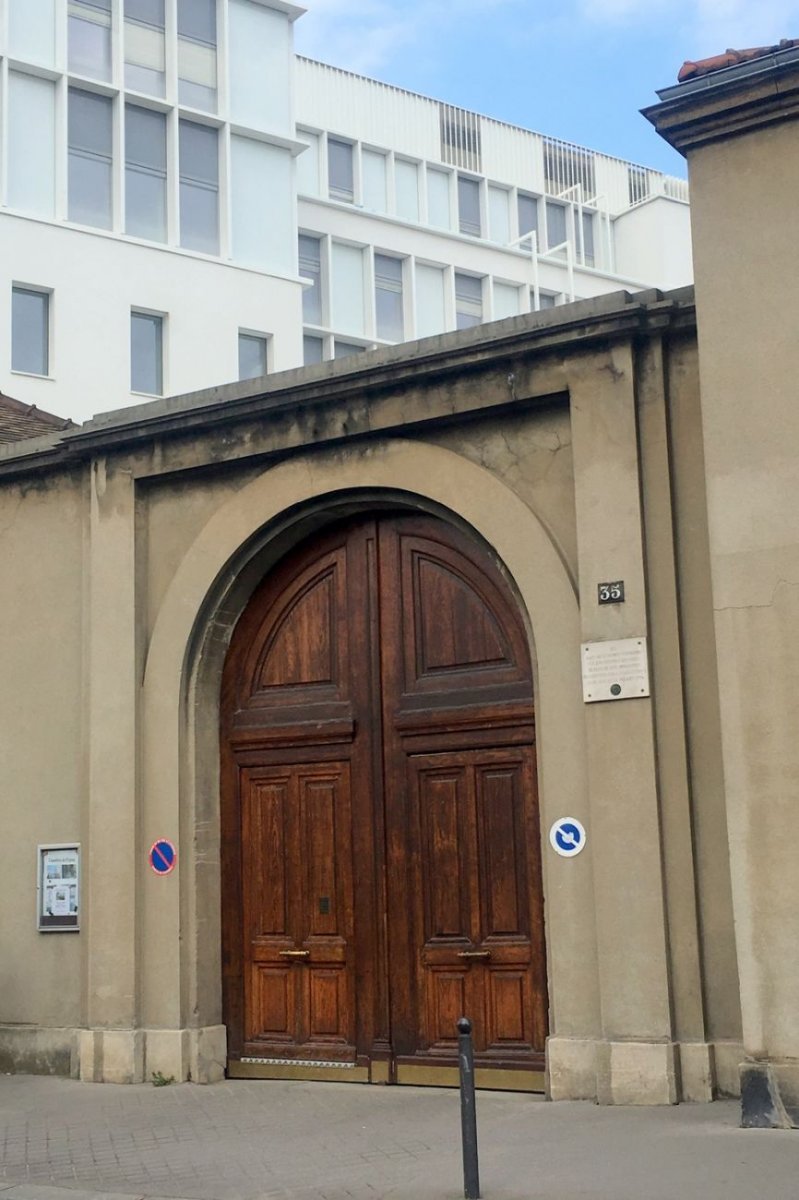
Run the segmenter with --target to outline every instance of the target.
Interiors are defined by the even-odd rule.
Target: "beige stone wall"
[[[32,782],[81,831],[58,833],[84,841],[84,929],[74,938],[34,935],[32,913],[9,933],[12,961],[23,965],[12,985],[0,979],[0,1026],[19,1019],[66,1031],[58,1044],[83,1078],[123,1082],[162,1073],[207,1080],[220,1077],[224,1065],[219,942],[218,696],[227,639],[254,586],[289,546],[358,503],[392,500],[449,516],[489,545],[512,581],[529,629],[534,663],[543,838],[556,816],[576,815],[589,830],[589,849],[573,861],[543,851],[552,1036],[549,1048],[550,1094],[620,1103],[710,1099],[718,1081],[711,1043],[733,1045],[740,1032],[721,785],[713,648],[707,637],[709,593],[695,353],[690,332],[679,342],[658,337],[534,354],[520,341],[512,354],[437,381],[301,408],[290,406],[220,434],[151,439],[141,450],[94,453],[90,463],[23,495],[11,485],[1,486],[0,548],[21,564],[19,581],[4,580],[4,608],[25,631],[13,645],[19,683],[0,692],[15,738],[10,777],[18,780],[20,812]],[[653,678],[651,699],[585,706],[581,697],[580,642],[629,636],[649,637]],[[173,839],[180,855],[174,875],[160,880],[147,868],[147,848],[158,836]],[[596,583],[617,577],[627,583],[626,605],[599,609]],[[39,729],[23,716],[29,695],[33,712],[57,730],[41,755]],[[34,845],[46,821],[26,812]],[[12,879],[18,891],[31,884],[22,865]],[[51,621],[57,636],[44,644],[37,631]],[[15,1040],[0,1029],[0,1053]],[[35,589],[46,562],[48,586]]]
[[[82,687],[84,558],[86,507],[82,475],[51,475],[0,489],[0,681],[0,767],[4,839],[0,885],[3,913],[0,928],[0,1023],[18,1023],[56,1028],[80,1025],[85,1017],[85,955],[88,933],[37,933],[36,894],[37,844],[80,841],[85,865],[87,855],[84,798],[87,783],[85,697]],[[40,1047],[46,1065],[65,1040],[51,1037],[49,1046]]]
[[[795,317],[799,311],[799,244],[795,235],[796,194],[799,187],[799,125],[793,120],[704,146],[690,154],[704,436],[707,469],[712,577],[724,749],[724,767],[746,1051],[755,1058],[799,1059],[799,956],[799,910],[796,903],[797,796],[799,792],[795,682],[799,674],[799,470],[799,405],[797,401],[799,354]]]

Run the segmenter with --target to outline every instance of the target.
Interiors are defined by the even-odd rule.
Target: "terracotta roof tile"
[[[783,39],[779,44],[742,50],[728,49],[722,54],[694,62],[686,61],[678,73],[678,82],[682,83],[694,78],[733,66],[739,63],[754,60],[784,50],[799,46],[799,39]]]
[[[39,409],[34,405],[27,405],[0,392],[0,444],[6,444],[71,428],[75,425],[70,419],[59,417]]]

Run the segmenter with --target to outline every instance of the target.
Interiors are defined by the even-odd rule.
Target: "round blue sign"
[[[150,866],[157,875],[167,875],[175,868],[177,855],[175,847],[171,842],[165,839],[161,839],[152,844],[149,854]]]
[[[572,857],[580,853],[586,842],[586,833],[582,824],[576,818],[566,817],[555,821],[551,827],[549,837],[552,848],[562,857]]]

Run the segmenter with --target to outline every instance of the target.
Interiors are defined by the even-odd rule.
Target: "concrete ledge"
[[[28,1025],[0,1025],[0,1073],[17,1074],[58,1075],[77,1078],[79,1058],[78,1043],[79,1030],[72,1028],[57,1028]]]
[[[707,1043],[695,1043],[681,1042],[679,1046],[680,1086],[679,1099],[684,1102],[707,1103],[714,1099],[716,1092],[716,1077],[714,1047]]]
[[[716,1095],[720,1097],[739,1098],[741,1093],[740,1080],[740,1066],[746,1057],[742,1043],[734,1041],[715,1041],[713,1045],[715,1068]]]
[[[597,1040],[550,1037],[547,1042],[547,1094],[552,1101],[567,1100],[597,1100]]]
[[[211,1026],[193,1029],[80,1030],[79,1038],[80,1079],[91,1082],[120,1083],[150,1082],[154,1073],[179,1082],[213,1083],[224,1079],[226,1064],[226,1026]]]
[[[600,1043],[598,1058],[597,1097],[599,1104],[618,1105],[672,1105],[678,1102],[676,1062],[676,1049],[674,1043],[620,1042]]]

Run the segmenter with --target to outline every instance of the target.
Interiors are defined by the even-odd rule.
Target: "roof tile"
[[[698,61],[686,61],[680,70],[678,76],[678,82],[682,83],[697,77],[705,75],[748,61],[754,60],[784,50],[799,46],[799,39],[784,39],[775,45],[739,50],[727,49],[724,53]]]
[[[0,444],[7,444],[71,428],[75,425],[70,419],[56,416],[39,409],[34,405],[27,405],[0,392]]]

